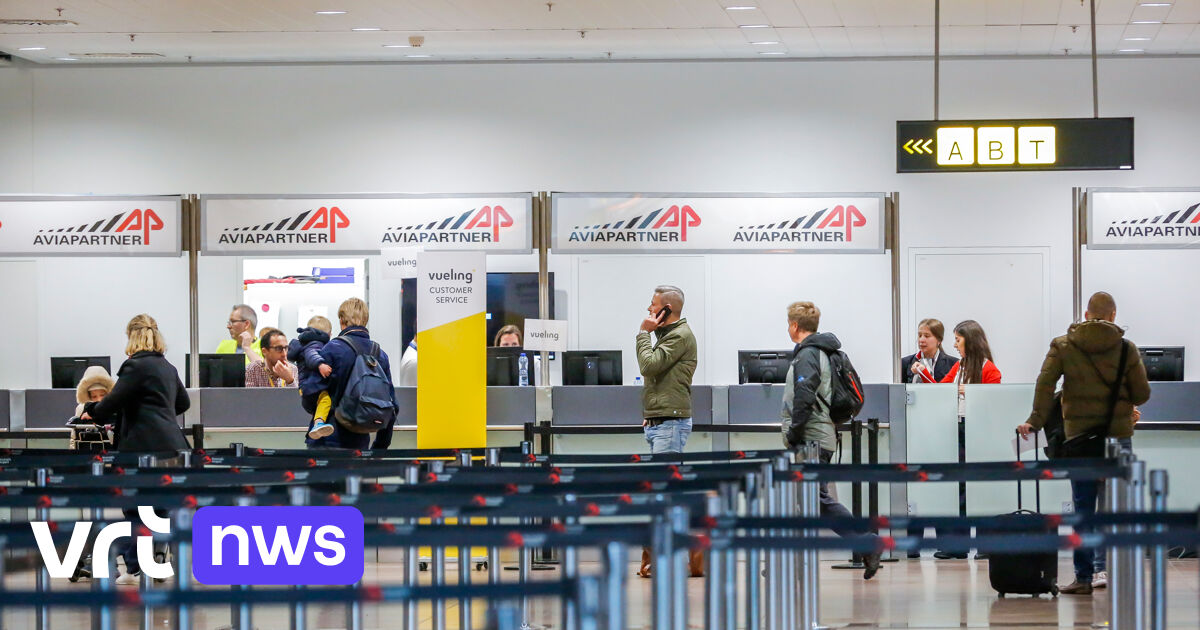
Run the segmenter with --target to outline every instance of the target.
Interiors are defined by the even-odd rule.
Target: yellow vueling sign
[[[479,252],[422,252],[418,254],[417,345],[418,349],[417,428],[417,446],[422,449],[443,448],[482,448],[486,446],[486,254]]]

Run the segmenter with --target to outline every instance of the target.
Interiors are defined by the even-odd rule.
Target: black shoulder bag
[[[1067,458],[1103,458],[1105,454],[1105,442],[1111,429],[1115,413],[1115,407],[1120,395],[1120,388],[1123,382],[1127,363],[1129,348],[1129,343],[1122,339],[1122,345],[1116,378],[1111,387],[1108,404],[1108,423],[1102,428],[1096,428],[1068,440],[1063,443],[1060,448],[1061,456]],[[1087,358],[1103,381],[1103,376],[1090,357]]]

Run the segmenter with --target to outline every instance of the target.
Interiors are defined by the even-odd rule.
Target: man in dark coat
[[[357,356],[355,348],[362,354],[369,352],[373,344],[366,326],[369,316],[366,304],[359,298],[349,298],[338,308],[339,323],[342,329],[338,336],[325,345],[321,351],[322,358],[333,369],[329,379],[329,394],[331,398],[331,408],[336,410],[345,394],[351,372]],[[373,443],[369,434],[350,432],[336,422],[332,422],[334,429],[333,434],[317,439],[307,438],[306,443],[309,448],[385,449],[390,446],[395,417],[386,427],[376,432]],[[380,349],[379,360],[388,381],[392,382],[389,357]],[[393,388],[390,394],[395,405],[395,396]],[[350,343],[356,344],[354,348],[349,347]]]

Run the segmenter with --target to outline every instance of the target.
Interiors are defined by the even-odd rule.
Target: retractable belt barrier
[[[192,511],[212,505],[353,506],[367,519],[364,544],[372,548],[405,548],[405,587],[192,590],[184,561],[175,588],[122,596],[104,579],[92,593],[52,592],[44,570],[38,574],[39,591],[18,597],[0,581],[0,606],[35,606],[41,628],[51,606],[135,607],[176,607],[180,628],[188,628],[189,606],[228,603],[234,614],[234,630],[250,629],[251,604],[281,603],[293,606],[293,624],[303,629],[303,603],[346,603],[348,628],[361,629],[362,603],[435,599],[434,630],[445,630],[445,599],[459,599],[461,628],[470,628],[470,598],[519,599],[524,620],[530,595],[563,597],[563,629],[624,628],[625,547],[641,546],[653,549],[652,626],[664,630],[687,629],[686,550],[704,550],[709,558],[704,627],[708,630],[814,627],[819,619],[817,552],[837,550],[868,554],[891,550],[984,551],[997,554],[1080,549],[1118,549],[1112,571],[1113,619],[1146,605],[1133,595],[1143,586],[1131,559],[1146,548],[1200,545],[1200,512],[1166,512],[1164,477],[1152,513],[1134,498],[1144,489],[1145,465],[1110,447],[1111,458],[1038,462],[980,462],[964,464],[820,464],[816,444],[804,444],[799,451],[734,451],[663,456],[535,456],[529,443],[513,449],[361,452],[257,449],[244,446],[153,455],[154,459],[184,464],[158,468],[142,454],[106,453],[86,455],[26,449],[0,450],[0,508],[36,508],[43,522],[56,507],[89,510],[98,525],[102,509],[153,506],[175,511],[172,533],[136,532],[178,547],[180,557],[189,557]],[[982,516],[820,517],[817,487],[820,482],[917,483],[1025,480],[1106,481],[1109,509],[1096,514]],[[540,582],[530,579],[530,549],[547,547],[564,550],[562,582]],[[976,529],[976,536],[911,537],[868,534],[836,538],[818,535],[824,529],[897,532],[910,528]],[[579,549],[600,549],[606,563],[603,584],[579,579]],[[28,549],[38,544],[27,524],[0,525],[0,549]],[[488,548],[489,587],[469,585],[470,546]],[[499,549],[519,548],[520,583],[499,585]],[[417,587],[417,547],[433,548],[433,587]],[[445,547],[459,548],[459,586],[445,585]],[[52,541],[65,544],[73,533],[70,520],[50,524]],[[406,603],[402,626],[416,630],[416,608]],[[748,565],[739,575],[738,558]]]

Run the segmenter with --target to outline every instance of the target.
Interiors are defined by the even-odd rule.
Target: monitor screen
[[[1148,381],[1184,381],[1184,347],[1140,347],[1139,352],[1147,373]]]
[[[738,371],[740,384],[753,383],[784,383],[793,352],[789,350],[782,351],[738,351]]]
[[[495,334],[504,326],[510,324],[518,326],[524,335],[524,319],[540,319],[538,272],[496,272],[487,274],[486,329],[486,346],[493,346]],[[417,279],[404,279],[401,284],[401,348],[406,348],[416,335]],[[550,318],[554,317],[555,310],[554,295],[554,275],[551,271],[549,275],[549,308]]]
[[[199,354],[199,387],[203,388],[212,387],[245,387],[245,354],[236,353],[234,354]],[[190,369],[185,369],[187,387],[192,387]],[[190,365],[190,353],[186,357],[186,364]]]
[[[563,353],[563,385],[623,385],[621,350],[608,350],[606,351],[567,351]]]
[[[101,366],[111,374],[110,356],[93,356],[89,357],[51,357],[51,388],[75,388],[80,381],[85,370],[91,366]]]
[[[519,356],[523,352],[521,348],[515,347],[488,347],[487,352],[487,386],[519,386]],[[527,358],[530,362],[528,366],[530,383],[533,383],[532,362],[527,353]]]

